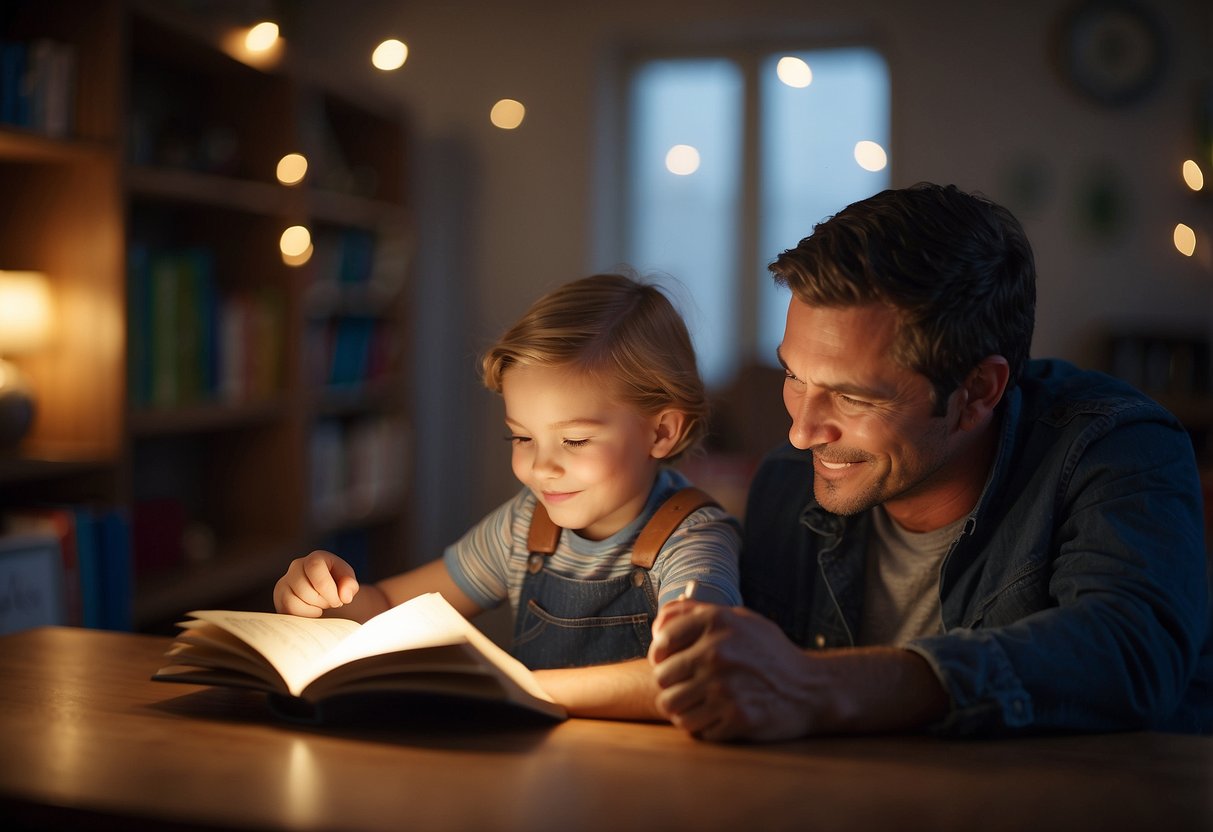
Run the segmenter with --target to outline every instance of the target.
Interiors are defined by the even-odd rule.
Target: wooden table
[[[271,714],[261,694],[150,682],[169,639],[68,628],[42,628],[0,638],[0,826],[12,828],[416,830],[806,830],[1078,830],[1213,829],[1213,739],[1148,733],[963,742],[911,737],[827,739],[764,745],[720,745],[695,741],[670,726],[573,719],[555,726],[524,725],[444,708],[424,708],[379,728],[356,724],[321,728],[288,723]]]

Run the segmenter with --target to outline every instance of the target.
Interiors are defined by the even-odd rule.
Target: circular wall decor
[[[1165,69],[1166,59],[1165,35],[1157,17],[1144,6],[1132,0],[1094,0],[1077,5],[1063,21],[1060,46],[1063,72],[1081,93],[1101,103],[1109,105],[1126,105],[1142,99],[1159,83]]]

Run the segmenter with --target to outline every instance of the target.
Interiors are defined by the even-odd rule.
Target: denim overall
[[[512,654],[531,669],[583,666],[617,662],[646,656],[651,639],[651,626],[658,608],[657,597],[648,573],[671,533],[696,509],[717,503],[698,488],[688,487],[673,494],[655,512],[638,535],[631,558],[632,572],[618,577],[594,580],[561,577],[547,567],[547,558],[555,551],[562,529],[554,524],[543,505],[537,501],[528,534],[529,557],[515,622]]]

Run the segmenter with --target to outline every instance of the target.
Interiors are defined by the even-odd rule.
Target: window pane
[[[699,357],[701,371],[709,386],[730,376],[739,354],[736,269],[742,130],[743,80],[736,65],[724,59],[657,60],[644,65],[633,78],[629,158],[630,188],[625,226],[628,230],[627,260],[642,274],[652,274],[668,287],[687,320]],[[682,176],[667,169],[667,153],[680,144],[697,150],[698,167]]]
[[[798,89],[780,81],[775,68],[785,53],[769,56],[761,68],[761,168],[759,252],[761,257],[759,283],[758,357],[775,365],[775,351],[782,337],[789,294],[786,289],[775,287],[765,267],[780,253],[810,234],[814,225],[849,204],[889,187],[888,166],[870,172],[857,162],[855,151],[858,141],[873,141],[887,152],[889,145],[889,82],[886,64],[878,53],[866,47],[794,53],[811,69],[811,83]]]

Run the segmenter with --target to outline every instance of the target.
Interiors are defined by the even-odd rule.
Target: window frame
[[[625,268],[645,271],[624,256],[634,248],[626,213],[633,200],[630,105],[634,80],[645,63],[667,60],[732,60],[742,77],[742,122],[739,196],[735,214],[736,240],[733,274],[737,355],[730,373],[754,362],[777,366],[775,355],[761,355],[759,334],[764,279],[770,280],[765,268],[780,253],[760,251],[762,231],[760,219],[762,162],[761,131],[763,105],[761,72],[764,61],[774,55],[864,48],[875,53],[886,65],[888,96],[887,178],[894,182],[897,124],[894,90],[893,62],[876,38],[865,35],[834,37],[809,34],[739,40],[712,40],[694,43],[662,42],[635,44],[617,50],[606,65],[604,92],[599,110],[602,129],[596,133],[603,145],[595,155],[592,191],[595,195],[592,256],[595,271]],[[715,387],[729,384],[729,373]]]

